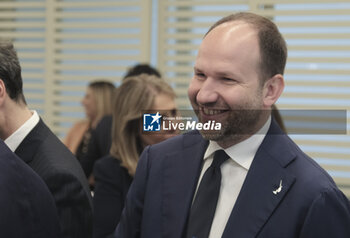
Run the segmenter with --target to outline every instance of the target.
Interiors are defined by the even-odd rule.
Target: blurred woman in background
[[[86,117],[86,119],[77,122],[73,126],[68,133],[63,143],[73,152],[79,161],[84,155],[87,151],[87,147],[91,136],[91,130],[95,128],[100,119],[104,116],[112,113],[112,104],[115,87],[112,83],[104,80],[97,80],[90,83],[87,88],[85,96],[82,101],[82,105],[84,106]]]
[[[93,237],[96,238],[106,237],[114,231],[119,221],[129,187],[132,181],[140,155],[145,146],[160,142],[177,134],[177,131],[173,131],[143,132],[142,126],[143,115],[147,110],[147,113],[158,113],[164,116],[173,117],[177,116],[177,110],[175,104],[175,94],[172,88],[163,80],[155,76],[143,74],[126,78],[117,90],[114,101],[112,135],[112,143],[109,155],[97,160],[94,167],[95,185],[95,194],[93,199],[94,209],[94,218]]]

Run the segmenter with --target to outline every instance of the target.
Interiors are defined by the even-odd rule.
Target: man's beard
[[[257,126],[263,114],[263,110],[259,109],[238,109],[230,111],[229,115],[226,120],[221,122],[221,130],[211,130],[207,131],[203,130],[200,131],[201,135],[206,139],[211,140],[218,142],[223,141],[231,141],[235,143],[239,142],[244,138],[246,138],[254,134],[258,130]],[[205,122],[201,120],[200,115],[198,120],[205,124]]]

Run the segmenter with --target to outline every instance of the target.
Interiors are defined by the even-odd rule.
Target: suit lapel
[[[197,135],[185,135],[184,141],[183,150],[167,155],[163,163],[163,183],[162,187],[163,201],[162,208],[163,224],[168,224],[163,227],[163,237],[182,237],[182,233],[185,229],[187,218],[191,205],[193,196],[200,172],[203,159],[204,153],[209,143],[203,139],[200,134]]]
[[[272,125],[272,131],[269,132],[256,154],[231,214],[223,234],[222,238],[229,238],[233,236],[238,237],[256,237],[262,228],[294,183],[295,177],[287,172],[286,168],[295,158],[294,152],[288,149],[288,143],[284,143],[287,137],[279,133],[275,133],[274,129],[275,125]]]

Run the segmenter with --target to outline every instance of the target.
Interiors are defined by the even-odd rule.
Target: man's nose
[[[207,104],[214,103],[217,101],[218,97],[218,89],[216,84],[214,80],[210,78],[207,78],[202,84],[200,88],[196,97],[197,103],[204,105]]]

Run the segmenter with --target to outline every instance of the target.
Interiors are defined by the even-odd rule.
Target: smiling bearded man
[[[343,193],[339,190],[330,176],[313,160],[304,153],[280,128],[271,114],[271,108],[279,98],[284,88],[284,71],[287,55],[286,44],[276,25],[268,19],[252,13],[238,13],[223,18],[213,25],[205,36],[200,46],[194,67],[194,74],[188,90],[189,99],[201,122],[215,121],[223,124],[220,133],[192,131],[146,148],[142,153],[134,179],[127,196],[124,212],[116,231],[115,238],[126,238],[148,237],[157,238],[219,238],[243,237],[248,238],[268,238],[279,237],[288,238],[305,237],[309,238],[350,237],[350,203]]]

